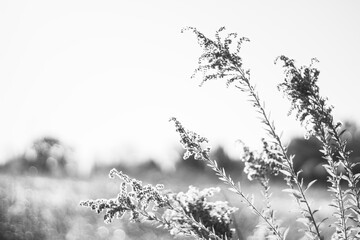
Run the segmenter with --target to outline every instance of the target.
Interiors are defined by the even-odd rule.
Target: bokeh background
[[[319,60],[321,94],[329,98],[329,103],[334,105],[334,118],[343,122],[348,131],[345,135],[353,152],[352,161],[359,161],[360,151],[359,112],[356,107],[359,100],[359,79],[357,69],[360,64],[360,31],[358,27],[360,4],[356,1],[300,1],[167,1],[160,0],[148,1],[28,1],[24,0],[12,1],[2,0],[0,4],[0,176],[0,239],[173,239],[166,232],[146,224],[130,224],[125,220],[105,226],[102,217],[78,206],[79,200],[117,196],[119,182],[107,178],[108,171],[114,167],[146,182],[155,184],[160,182],[173,191],[186,191],[189,185],[204,187],[217,185],[216,177],[202,164],[191,160],[183,161],[178,136],[168,118],[175,116],[188,128],[208,138],[213,149],[212,155],[235,178],[242,181],[250,192],[259,192],[256,185],[249,183],[242,171],[240,139],[253,149],[259,149],[265,133],[245,95],[221,82],[215,81],[198,88],[201,78],[190,79],[201,51],[194,35],[189,32],[181,33],[182,27],[193,26],[210,36],[222,26],[252,40],[243,46],[243,57],[246,67],[251,69],[252,78],[285,142],[289,147],[289,154],[295,154],[296,168],[305,170],[303,175],[307,181],[317,178],[321,180],[316,187],[324,187],[326,178],[316,139],[304,140],[304,129],[288,114],[289,104],[275,88],[284,78],[281,66],[272,64],[276,57],[282,54],[295,59],[298,65],[307,65],[314,56]],[[226,191],[220,197],[240,207],[237,222],[242,228],[245,236],[251,236],[257,220]],[[288,197],[280,191],[283,183],[278,179],[274,179],[275,205],[279,206],[279,214],[293,219],[289,213],[281,207]],[[329,196],[324,189],[323,195],[316,194],[316,204],[323,207],[326,216]]]

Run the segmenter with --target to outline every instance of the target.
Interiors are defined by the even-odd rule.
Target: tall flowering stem
[[[278,59],[283,62],[283,66],[285,70],[285,79],[283,83],[279,84],[278,88],[283,91],[291,102],[291,111],[296,111],[296,118],[307,128],[307,136],[314,136],[319,139],[323,146],[322,152],[324,159],[328,162],[324,166],[326,170],[329,174],[328,181],[331,185],[329,189],[333,196],[332,206],[336,209],[335,216],[338,220],[335,222],[336,234],[339,239],[355,239],[351,232],[360,233],[360,191],[359,186],[360,178],[360,174],[354,174],[353,170],[356,164],[349,160],[351,152],[346,149],[346,140],[341,138],[343,134],[346,130],[341,129],[341,123],[334,123],[332,112],[333,107],[327,104],[327,99],[322,97],[319,92],[319,88],[317,84],[319,74],[319,70],[313,67],[313,63],[318,61],[314,58],[309,67],[303,66],[299,68],[296,67],[293,60],[281,55]],[[346,181],[350,190],[343,190],[340,184],[342,180]],[[340,163],[344,168],[345,172],[339,174],[338,170]],[[349,219],[353,220],[356,226],[350,224]]]
[[[293,158],[287,155],[287,151],[275,129],[275,125],[265,111],[265,107],[260,98],[255,88],[250,81],[250,70],[243,69],[243,62],[240,53],[242,43],[249,40],[246,38],[239,38],[236,33],[230,33],[223,40],[219,35],[226,28],[222,27],[215,33],[215,40],[209,39],[195,28],[190,27],[183,30],[191,30],[197,37],[199,45],[203,48],[203,52],[198,61],[199,65],[194,74],[201,72],[203,75],[203,79],[201,85],[210,80],[217,79],[225,80],[227,87],[234,83],[236,88],[248,94],[251,102],[253,106],[259,114],[269,136],[276,145],[278,150],[276,153],[282,161],[282,172],[289,187],[288,191],[296,200],[304,219],[305,226],[307,227],[306,234],[315,239],[321,239],[319,225],[316,221],[314,215],[316,211],[312,210],[305,195],[305,190],[311,186],[304,187],[303,182],[299,176],[299,172],[294,171]]]
[[[241,201],[249,206],[252,211],[257,215],[267,224],[277,239],[285,239],[285,237],[278,226],[273,224],[274,221],[263,215],[261,211],[256,208],[254,204],[254,200],[253,196],[249,196],[244,193],[241,189],[240,183],[235,184],[231,177],[227,174],[224,169],[219,167],[216,161],[210,158],[209,154],[210,152],[210,148],[203,148],[201,144],[209,142],[207,139],[192,131],[189,131],[183,127],[181,123],[174,117],[169,120],[174,122],[177,131],[180,135],[180,141],[182,145],[186,151],[184,155],[185,160],[191,156],[194,156],[195,160],[203,161],[212,169],[222,182],[229,186],[229,190],[235,193],[241,197]]]

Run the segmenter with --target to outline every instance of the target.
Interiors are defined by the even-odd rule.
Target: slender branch
[[[305,121],[308,132],[308,135],[312,135],[317,137],[323,145],[323,156],[327,163],[324,167],[329,174],[328,180],[332,185],[328,188],[333,194],[333,202],[332,206],[336,208],[336,216],[339,222],[336,225],[336,232],[341,234],[340,239],[348,239],[350,233],[347,221],[350,216],[348,212],[349,207],[347,197],[351,196],[354,199],[352,208],[355,212],[359,212],[359,205],[358,190],[356,189],[357,181],[352,172],[353,165],[349,162],[349,152],[345,151],[346,143],[340,139],[340,135],[337,130],[340,125],[334,126],[332,112],[333,108],[326,105],[326,99],[321,97],[319,93],[319,88],[317,84],[318,77],[320,72],[316,68],[312,68],[313,60],[309,68],[304,66],[298,69],[294,64],[294,61],[284,56],[279,57],[284,63],[286,77],[284,82],[279,84],[278,88],[283,90],[292,104],[292,110],[296,109],[297,113],[295,117],[303,124]],[[350,191],[343,191],[340,184],[342,178],[349,182]],[[341,162],[345,168],[345,175],[338,174],[338,167]],[[354,220],[360,225],[355,216]],[[336,153],[340,154],[337,157]]]
[[[263,219],[277,237],[279,239],[283,239],[282,235],[276,227],[270,222],[268,218],[263,215],[255,206],[251,200],[243,193],[239,186],[235,185],[235,184],[229,175],[226,175],[225,171],[220,169],[216,161],[211,159],[207,156],[206,155],[204,156],[203,154],[203,161],[207,162],[207,165],[213,169],[213,170],[216,174],[222,181],[230,186],[230,190],[241,196],[242,198],[255,213],[257,215],[262,219]]]
[[[294,181],[300,193],[302,198],[305,201],[299,201],[297,198],[297,201],[300,206],[300,202],[301,202],[305,203],[307,211],[307,212],[310,216],[311,221],[314,228],[319,239],[321,239],[321,235],[317,224],[310,206],[307,200],[303,189],[300,182],[299,181],[296,174],[291,161],[288,156],[279,136],[276,132],[275,129],[274,124],[270,122],[270,121],[266,113],[264,108],[261,105],[260,100],[258,96],[255,92],[254,88],[246,78],[246,83],[249,90],[250,94],[254,99],[256,104],[254,104],[260,111],[261,114],[264,120],[265,125],[269,128],[270,132],[270,134],[276,141],[281,150],[283,158],[285,159],[291,175],[292,180]],[[239,71],[241,75],[242,73],[243,75],[243,71]]]
[[[239,224],[238,224],[236,219],[234,215],[234,213],[232,214],[233,218],[235,230],[238,238],[238,240],[243,240],[245,239],[242,233],[241,232],[240,227],[239,229]],[[230,202],[228,197],[224,191],[221,191],[224,196],[225,200],[228,202]]]
[[[209,153],[210,149],[203,149],[201,145],[203,142],[207,142],[207,139],[200,136],[194,132],[186,130],[182,125],[177,119],[173,117],[169,120],[175,122],[176,131],[180,133],[181,140],[180,141],[187,152],[183,155],[185,159],[191,155],[195,155],[195,160],[199,160],[203,161],[214,171],[221,181],[230,186],[229,190],[241,196],[241,201],[247,204],[253,211],[257,215],[264,220],[266,224],[270,227],[278,239],[280,240],[284,239],[282,235],[276,227],[272,225],[272,223],[256,208],[254,204],[242,191],[239,186],[236,185],[229,175],[227,175],[224,169],[219,169],[217,162],[209,157]]]

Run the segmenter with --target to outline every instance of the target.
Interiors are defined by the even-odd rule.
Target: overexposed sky
[[[356,106],[359,101],[360,31],[360,3],[356,1],[212,1],[208,0],[192,1],[147,0],[141,1],[130,0],[104,1],[74,0],[53,1],[43,0],[1,0],[0,8],[0,162],[22,151],[36,138],[49,135],[56,137],[74,148],[75,155],[84,168],[94,161],[108,161],[121,159],[131,161],[152,157],[164,163],[164,167],[170,167],[176,155],[174,147],[179,147],[177,134],[168,119],[174,115],[187,127],[209,138],[212,144],[224,143],[231,154],[236,154],[235,140],[240,139],[255,147],[264,133],[244,95],[233,89],[226,89],[224,83],[214,82],[199,88],[200,79],[190,79],[201,51],[193,34],[180,32],[183,27],[193,26],[211,36],[220,26],[226,26],[227,30],[248,37],[252,41],[243,46],[244,62],[252,71],[252,80],[257,84],[258,90],[279,129],[284,130],[284,141],[303,132],[292,117],[287,117],[288,105],[275,87],[283,78],[281,67],[273,64],[274,59],[281,54],[294,58],[299,65],[308,64],[313,56],[319,59],[321,91],[335,107],[335,115],[339,120],[353,119],[359,122],[360,114]]]

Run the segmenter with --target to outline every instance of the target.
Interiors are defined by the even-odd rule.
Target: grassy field
[[[149,224],[133,224],[128,222],[127,218],[108,224],[103,223],[103,217],[87,209],[79,206],[80,200],[102,198],[114,198],[119,190],[119,181],[107,178],[106,174],[86,179],[54,178],[35,176],[18,176],[0,175],[0,239],[24,239],[28,240],[55,239],[66,239],[70,240],[81,239],[109,239],[113,240],[134,239],[142,239],[146,240],[157,239],[175,239],[166,231],[155,227]],[[199,174],[187,173],[166,175],[153,172],[139,173],[145,183],[163,183],[167,189],[171,189],[175,191],[185,191],[190,184],[201,188],[213,186],[217,183],[215,178],[203,177]],[[258,221],[257,217],[239,202],[238,198],[224,188],[216,198],[229,201],[233,205],[239,207],[234,217],[237,228],[241,232],[243,239],[260,239],[259,235],[253,236],[262,232],[254,230]],[[285,226],[291,226],[290,239],[299,239],[302,234],[297,232],[296,227],[300,225],[294,216],[295,206],[288,194],[281,192],[281,186],[276,186],[272,189],[274,194],[272,203],[279,217],[283,222]],[[320,191],[316,189],[309,193],[315,207],[321,207],[324,217],[329,211],[329,196],[325,189]],[[257,203],[262,205],[260,191],[257,186],[243,183],[244,192],[254,193]],[[329,236],[328,224],[323,225],[328,229],[325,233],[327,240]]]

